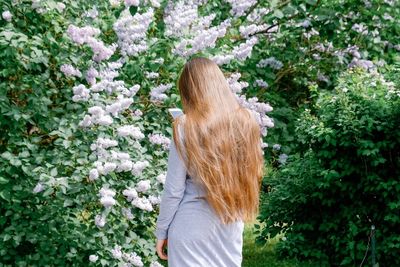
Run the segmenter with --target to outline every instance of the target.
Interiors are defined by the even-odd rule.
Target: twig
[[[277,23],[273,24],[266,29],[249,35],[249,36],[253,36],[259,34],[264,34],[270,33],[269,30],[274,27],[279,25],[282,24],[279,20]],[[317,7],[320,4],[321,0],[318,0],[315,5],[312,6],[310,10],[306,15],[306,17],[310,17],[309,16]],[[294,18],[298,16],[301,13],[297,13],[290,16],[286,19],[286,21]],[[284,5],[282,3],[282,5],[280,7]],[[286,4],[285,2],[284,4]]]

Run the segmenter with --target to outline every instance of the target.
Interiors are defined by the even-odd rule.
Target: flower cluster
[[[118,39],[118,45],[120,49],[123,56],[138,56],[142,52],[147,50],[148,46],[146,42],[146,33],[152,20],[153,22],[154,12],[152,8],[148,8],[150,9],[144,13],[140,14],[139,12],[132,16],[128,9],[124,10],[118,20],[114,23],[113,28],[117,35]]]
[[[162,134],[149,134],[148,137],[150,142],[157,145],[161,145],[163,148],[163,149],[167,150],[171,142],[171,140],[169,138]]]

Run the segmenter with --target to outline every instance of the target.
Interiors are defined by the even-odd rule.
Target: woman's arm
[[[187,171],[183,161],[179,156],[177,150],[176,145],[172,137],[171,142],[169,148],[168,163],[167,170],[166,179],[160,205],[160,212],[157,221],[155,234],[158,240],[162,240],[167,239],[168,235],[168,229],[171,222],[174,216],[183,197],[185,189],[186,181],[186,175]],[[183,131],[179,130],[181,141],[183,138]]]

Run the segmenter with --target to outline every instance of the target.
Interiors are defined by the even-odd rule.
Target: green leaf
[[[130,14],[133,16],[137,13],[138,7],[136,6],[130,6],[129,9]]]
[[[278,9],[276,9],[273,14],[275,17],[279,18],[283,18],[284,15],[282,11]]]
[[[5,178],[0,176],[0,184],[6,184],[10,181],[9,180]]]

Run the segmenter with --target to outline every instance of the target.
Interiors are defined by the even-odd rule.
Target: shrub
[[[290,155],[286,164],[272,172],[271,177],[265,180],[265,191],[260,219],[263,224],[259,238],[259,242],[284,231],[286,237],[279,243],[278,252],[283,256],[306,258],[313,258],[320,261],[320,265],[343,266],[359,266],[370,246],[369,238],[372,224],[376,227],[377,256],[378,262],[384,266],[400,266],[398,254],[400,247],[400,130],[400,92],[392,82],[387,82],[378,72],[368,72],[355,68],[342,74],[338,80],[338,84],[334,91],[322,91],[318,94],[315,105],[303,111],[296,123],[296,153]]]

